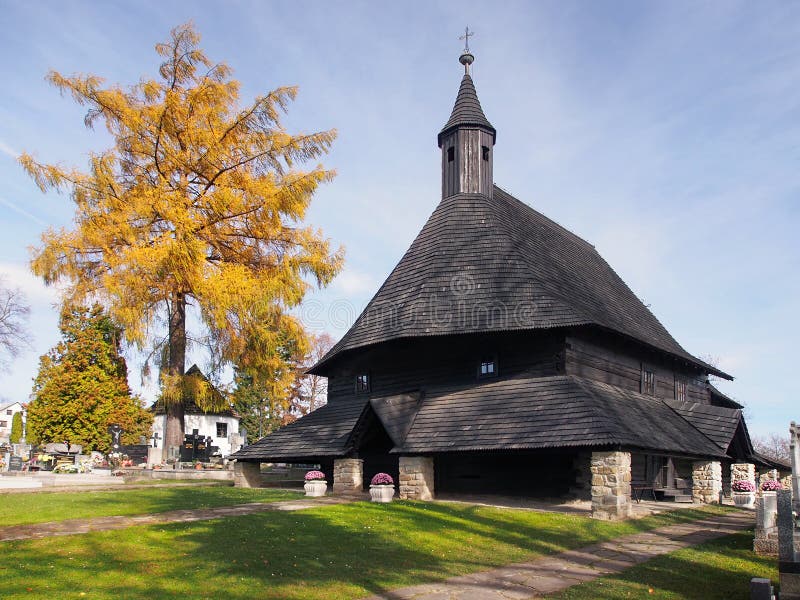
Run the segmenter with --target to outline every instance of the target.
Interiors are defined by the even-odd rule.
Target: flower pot
[[[305,495],[308,497],[320,497],[325,496],[327,488],[327,481],[323,480],[315,480],[311,481],[307,481],[304,485]]]
[[[372,502],[388,503],[392,501],[395,491],[394,485],[370,485],[370,494]]]
[[[747,508],[753,508],[755,501],[755,492],[742,492],[732,491],[732,498],[735,505],[740,507]]]

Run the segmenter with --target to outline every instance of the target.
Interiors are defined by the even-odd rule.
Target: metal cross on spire
[[[464,53],[470,53],[469,44],[469,37],[475,36],[475,32],[470,32],[468,25],[465,29],[465,34],[459,37],[459,40],[464,40],[465,44]]]

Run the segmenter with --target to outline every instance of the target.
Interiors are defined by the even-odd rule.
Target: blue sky
[[[69,226],[73,208],[67,197],[41,194],[13,159],[23,149],[41,160],[85,167],[85,153],[109,145],[104,131],[83,128],[83,110],[43,81],[47,70],[94,73],[126,85],[158,69],[153,44],[166,39],[171,27],[193,18],[209,55],[232,65],[246,99],[280,85],[298,84],[301,92],[286,121],[293,131],[337,128],[340,136],[326,162],[339,176],[317,194],[308,220],[347,248],[347,268],[328,290],[311,294],[303,313],[312,327],[340,336],[402,255],[441,197],[437,133],[449,116],[461,76],[459,35],[467,24],[477,32],[471,43],[476,57],[473,74],[484,111],[497,130],[495,183],[591,242],[688,351],[714,360],[737,380],[719,387],[746,405],[752,433],[785,432],[790,419],[800,420],[800,404],[796,395],[800,230],[800,4],[775,2],[385,2],[23,2],[3,0],[4,34],[0,38],[0,178],[0,273],[27,293],[32,309],[32,348],[0,376],[0,397],[26,401],[39,358],[57,339],[56,295],[27,274],[28,250],[46,226]]]

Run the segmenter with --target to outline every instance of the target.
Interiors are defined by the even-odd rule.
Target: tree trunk
[[[168,362],[167,369],[169,374],[173,376],[178,375],[183,376],[185,369],[186,335],[186,322],[185,307],[186,303],[184,294],[178,293],[171,301],[169,325],[168,350]],[[171,403],[166,406],[165,448],[169,453],[169,448],[174,447],[179,449],[182,445],[184,440],[184,407],[182,402]]]

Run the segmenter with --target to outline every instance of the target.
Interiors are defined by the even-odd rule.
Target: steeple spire
[[[460,193],[479,193],[492,196],[493,149],[496,139],[496,131],[484,114],[470,73],[470,67],[474,61],[474,57],[469,48],[469,38],[475,34],[466,27],[464,35],[459,38],[465,41],[465,47],[459,59],[465,70],[453,109],[449,119],[438,135],[438,145],[443,152],[442,173],[443,180],[442,189],[443,198]]]

